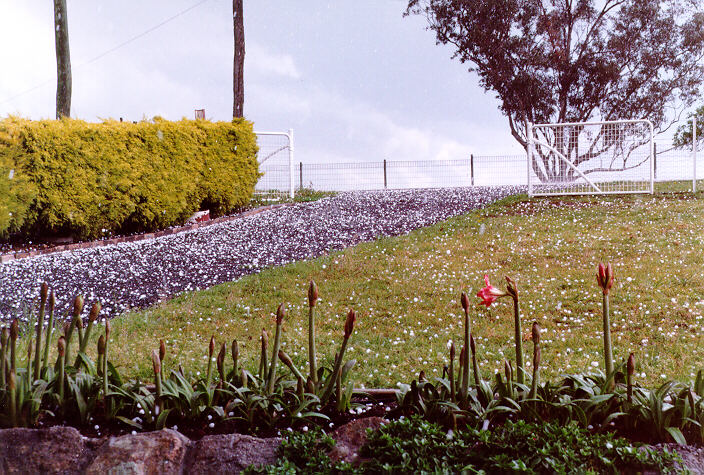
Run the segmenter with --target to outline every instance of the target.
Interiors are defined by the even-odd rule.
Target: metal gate
[[[653,124],[647,120],[622,120],[613,121],[548,124],[528,124],[527,177],[529,196],[634,193],[652,193],[654,185],[653,174]]]

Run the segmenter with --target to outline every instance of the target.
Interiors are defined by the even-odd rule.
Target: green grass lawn
[[[546,330],[542,333],[543,377],[594,370],[602,366],[601,295],[595,277],[598,261],[611,261],[616,276],[611,298],[614,353],[617,363],[634,351],[637,359],[637,383],[653,386],[666,378],[688,380],[704,365],[704,352],[699,351],[704,339],[704,193],[688,194],[635,195],[602,197],[529,199],[524,196],[507,199],[490,207],[401,237],[381,239],[308,261],[275,268],[206,290],[182,295],[150,309],[129,313],[113,320],[111,360],[128,376],[147,379],[151,372],[150,352],[163,337],[167,344],[166,368],[181,363],[187,372],[205,371],[208,340],[214,334],[218,343],[238,338],[245,364],[256,371],[261,329],[266,328],[272,336],[276,306],[283,301],[287,306],[282,345],[303,372],[307,371],[307,282],[314,278],[320,289],[317,335],[319,359],[329,363],[342,338],[344,318],[350,307],[358,312],[357,327],[346,356],[358,360],[354,378],[359,387],[388,387],[411,380],[422,368],[429,377],[440,374],[448,358],[447,341],[463,338],[460,293],[465,290],[472,298],[483,285],[483,274],[488,274],[495,286],[503,285],[503,275],[511,276],[518,283],[524,334],[527,338],[534,319]],[[486,378],[502,367],[504,358],[514,359],[513,321],[510,301],[504,298],[488,310],[476,306],[471,314],[481,370]],[[530,356],[532,347],[527,343],[525,353]]]

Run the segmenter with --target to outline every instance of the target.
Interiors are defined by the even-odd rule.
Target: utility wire
[[[190,11],[209,1],[210,0],[202,0],[168,18],[152,27],[107,50],[92,58],[76,66],[71,69],[78,69],[92,63],[117,50],[141,38],[163,26]],[[53,79],[46,81],[0,102],[1,106],[16,99],[32,92],[44,86],[53,82]]]

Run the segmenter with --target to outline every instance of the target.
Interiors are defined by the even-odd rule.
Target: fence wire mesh
[[[262,175],[255,189],[256,194],[271,201],[289,200],[292,184],[295,194],[304,191],[343,191],[515,185],[527,185],[528,161],[525,154],[505,155],[473,155],[462,159],[417,161],[405,160],[385,160],[339,163],[307,163],[293,161],[291,135],[284,133],[258,133],[260,171]],[[590,167],[608,169],[587,174],[605,192],[649,192],[650,166],[641,147],[634,147],[627,159],[626,170],[619,170],[620,176],[614,179],[612,168],[623,168],[623,158],[614,157],[613,153],[591,158]],[[694,155],[690,146],[674,149],[671,139],[657,137],[654,141],[653,177],[656,191],[691,191],[695,177]],[[700,143],[696,179],[704,181],[704,147]],[[592,187],[583,180],[581,185],[569,184],[575,192],[592,192]],[[534,187],[545,186],[532,169]],[[548,186],[565,186],[558,181]],[[613,130],[611,140],[619,132]],[[569,176],[564,168],[559,172]]]

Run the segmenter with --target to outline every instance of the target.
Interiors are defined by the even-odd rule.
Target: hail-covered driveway
[[[12,261],[0,265],[0,320],[6,321],[15,316],[24,317],[28,307],[36,300],[40,283],[47,281],[56,294],[58,315],[65,314],[72,296],[83,294],[87,302],[100,301],[103,309],[102,314],[113,317],[132,307],[144,307],[183,291],[202,289],[271,267],[309,258],[384,236],[400,235],[476,209],[503,197],[523,191],[516,187],[478,187],[468,188],[343,193],[331,198],[279,208],[251,216],[159,238],[51,254]]]

